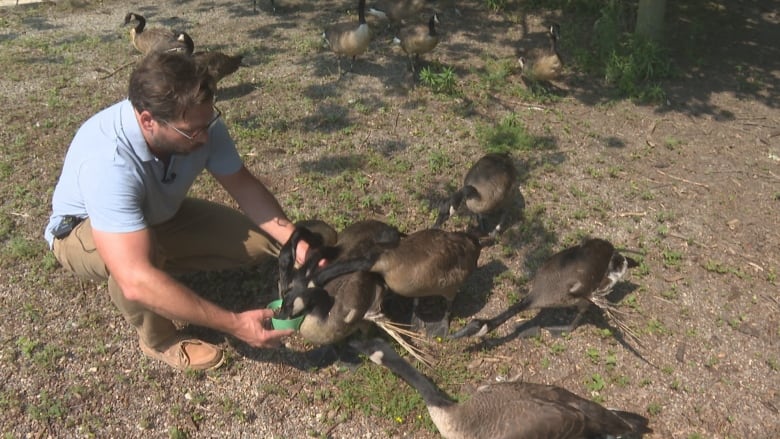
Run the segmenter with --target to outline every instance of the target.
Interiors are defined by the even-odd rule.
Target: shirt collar
[[[142,161],[153,161],[157,159],[151,152],[145,139],[135,115],[135,111],[129,99],[126,99],[120,103],[120,128],[124,136],[124,139]]]

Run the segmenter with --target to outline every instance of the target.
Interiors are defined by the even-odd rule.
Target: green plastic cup
[[[272,318],[271,320],[273,328],[279,330],[285,329],[289,329],[298,330],[302,322],[304,315],[295,318],[289,319]],[[281,308],[282,303],[282,299],[278,299],[271,302],[266,307],[276,312]]]

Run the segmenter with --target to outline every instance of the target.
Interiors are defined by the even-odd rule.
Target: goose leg
[[[565,333],[569,333],[578,327],[584,315],[590,306],[590,302],[585,301],[584,303],[577,305],[577,313],[573,320],[568,324],[565,325],[547,326],[545,328],[552,333],[556,335],[561,335]]]
[[[335,363],[348,369],[353,369],[358,366],[361,362],[360,358],[352,351],[343,347],[340,343],[333,345],[327,345],[319,347],[306,353],[305,357],[308,363],[317,368],[322,368]]]
[[[452,302],[447,300],[443,312],[441,309],[440,299],[437,295],[436,297],[424,297],[425,302],[423,308],[427,306],[433,310],[433,312],[428,312],[420,307],[420,299],[415,297],[411,318],[411,325],[413,330],[419,333],[425,333],[429,338],[442,337],[446,337],[449,331],[449,323],[450,311]],[[430,302],[435,300],[435,304]],[[421,315],[426,317],[424,320]],[[441,312],[441,318],[438,317]],[[430,320],[428,317],[434,317]]]
[[[502,212],[497,224],[496,224],[495,228],[491,231],[489,235],[491,238],[495,238],[497,235],[501,233],[502,229],[503,226],[508,216],[508,212],[509,211],[506,210],[502,211]]]
[[[476,214],[479,229],[481,233],[486,233],[487,231],[487,225],[484,214]]]
[[[354,65],[355,59],[356,61],[356,56],[354,56],[351,58],[349,72],[353,72]]]
[[[486,335],[505,322],[525,309],[527,305],[525,301],[520,301],[496,316],[490,319],[474,319],[465,326],[448,337],[453,339],[477,336],[481,337]]]

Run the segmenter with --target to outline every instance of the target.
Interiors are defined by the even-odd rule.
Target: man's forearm
[[[177,281],[166,273],[155,269],[145,275],[133,275],[134,281],[128,285],[119,284],[127,299],[136,301],[158,314],[169,319],[183,321],[201,326],[207,327],[227,333],[233,333],[236,328],[236,315],[199,296],[193,291]]]

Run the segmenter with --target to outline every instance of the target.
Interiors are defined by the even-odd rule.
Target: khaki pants
[[[171,274],[238,268],[256,263],[267,255],[278,256],[279,246],[274,240],[262,232],[247,216],[229,207],[203,200],[187,198],[173,218],[166,222],[150,228],[155,250],[153,264]],[[87,219],[76,226],[66,238],[54,240],[53,250],[55,257],[65,268],[81,277],[96,280],[108,280],[108,288],[111,299],[129,323],[136,328],[142,340],[150,347],[158,347],[176,332],[173,322],[145,308],[136,302],[127,300],[109,272],[95,247],[92,235],[91,221]]]

